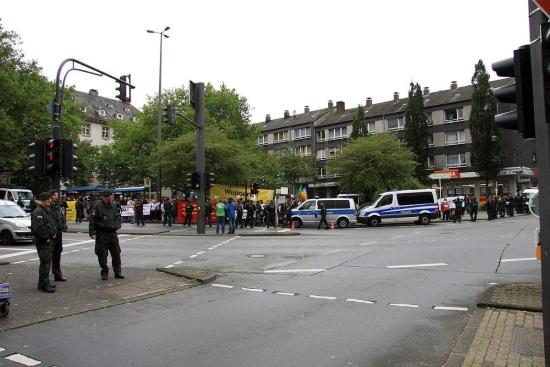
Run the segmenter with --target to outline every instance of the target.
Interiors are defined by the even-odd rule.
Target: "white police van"
[[[427,225],[434,219],[438,218],[439,214],[437,195],[435,189],[421,189],[419,190],[406,190],[386,192],[382,193],[370,206],[364,206],[359,209],[357,219],[358,223],[363,223],[373,227],[379,226],[381,222],[388,223],[393,223],[403,221],[409,221],[414,217],[419,224]]]
[[[0,200],[0,243],[5,246],[14,244],[15,241],[31,241],[33,237],[31,233],[31,218],[15,203],[10,200]]]
[[[320,203],[324,202],[327,212],[327,221],[331,226],[331,222],[341,228],[345,228],[352,224],[356,224],[356,207],[353,199],[349,198],[318,198],[314,199],[310,199],[305,201],[295,209],[292,209],[292,215],[291,219],[293,222],[295,227],[298,228],[306,224],[318,224],[320,220]]]

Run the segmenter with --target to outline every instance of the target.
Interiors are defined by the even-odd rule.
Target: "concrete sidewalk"
[[[481,298],[466,328],[458,340],[454,350],[444,367],[472,366],[477,367],[508,366],[545,366],[543,339],[542,304],[542,287],[540,283],[523,283],[497,286],[487,290]]]

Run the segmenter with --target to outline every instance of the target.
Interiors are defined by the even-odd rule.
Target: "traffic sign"
[[[550,17],[550,0],[534,0],[534,3],[538,5],[540,9],[544,12],[547,17]]]
[[[452,173],[450,172],[445,172],[435,173],[435,172],[431,174],[430,173],[429,178],[434,179],[449,179],[452,177]]]

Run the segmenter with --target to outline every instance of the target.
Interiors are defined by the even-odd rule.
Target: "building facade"
[[[441,196],[471,195],[478,197],[484,197],[487,189],[471,164],[470,155],[472,144],[469,126],[469,120],[472,104],[472,85],[460,87],[453,81],[449,89],[431,93],[427,86],[423,92],[429,128],[429,155],[427,166],[433,180],[433,187],[438,187]],[[349,142],[353,120],[358,108],[346,109],[343,100],[335,103],[329,101],[327,107],[319,110],[310,110],[309,106],[305,106],[303,113],[285,111],[282,119],[272,119],[269,114],[261,125],[262,136],[258,139],[257,144],[267,151],[276,154],[281,150],[291,148],[295,153],[304,156],[314,156],[317,174],[313,182],[302,181],[297,184],[308,185],[308,194],[323,197],[336,197],[341,191],[337,177],[326,170],[326,161],[332,159]],[[535,146],[534,140],[524,140],[516,130],[502,130],[505,167],[495,179],[489,183],[490,192],[507,195],[516,194],[516,183],[519,179],[524,187],[537,186]],[[371,98],[367,98],[365,104],[365,123],[369,134],[393,132],[400,138],[404,137],[405,116],[408,98],[400,98],[396,92],[392,100],[374,104]],[[493,88],[513,83],[513,79],[501,79],[490,82]],[[513,105],[498,105],[499,113],[513,109]]]

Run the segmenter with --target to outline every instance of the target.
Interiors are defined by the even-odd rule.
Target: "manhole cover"
[[[208,259],[202,258],[184,258],[186,259],[182,259],[182,261],[191,262],[207,261],[206,260]]]
[[[247,257],[254,258],[264,258],[267,256],[264,254],[249,254],[251,255],[247,255]]]

